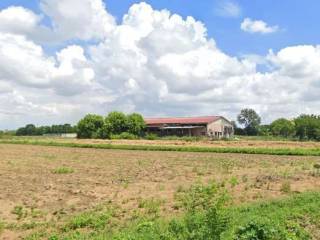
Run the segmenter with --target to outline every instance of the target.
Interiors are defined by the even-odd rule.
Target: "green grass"
[[[71,239],[116,240],[208,240],[303,240],[320,239],[319,232],[315,229],[320,229],[320,192],[307,192],[290,196],[279,200],[259,202],[232,207],[228,194],[220,184],[211,183],[207,185],[198,184],[179,192],[176,200],[181,206],[182,214],[168,218],[149,216],[150,214],[141,215],[133,220],[127,218],[125,223],[116,220],[121,209],[99,208],[89,212],[82,213],[69,219],[62,227],[58,227],[53,231],[33,233],[29,239],[73,240]],[[145,208],[149,204],[142,204]]]
[[[292,149],[286,148],[246,148],[224,147],[209,147],[187,146],[170,146],[148,145],[127,145],[105,144],[97,144],[93,143],[87,144],[81,143],[61,142],[51,141],[31,140],[25,139],[27,140],[0,140],[0,144],[16,144],[35,145],[46,146],[67,147],[82,148],[105,149],[128,150],[158,151],[165,151],[188,152],[200,152],[223,153],[255,154],[280,155],[310,156],[320,156],[320,148],[310,148],[306,149],[302,148],[296,148]]]

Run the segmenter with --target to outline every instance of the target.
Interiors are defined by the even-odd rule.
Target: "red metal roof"
[[[207,124],[215,121],[222,117],[218,116],[207,116],[205,117],[187,117],[169,118],[146,118],[144,119],[147,125],[166,124]]]

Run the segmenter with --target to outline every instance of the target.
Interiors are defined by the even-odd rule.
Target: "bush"
[[[152,133],[148,133],[145,137],[145,139],[150,140],[155,140],[159,139],[159,135],[158,137],[157,135]]]
[[[137,136],[141,136],[142,135],[144,130],[146,126],[143,118],[140,114],[136,113],[134,113],[127,116],[128,132],[132,134]]]
[[[112,131],[112,127],[109,121],[106,119],[104,122],[103,126],[98,130],[98,134],[99,138],[104,139],[110,139],[111,137]]]
[[[78,138],[98,138],[102,127],[103,127],[105,123],[103,117],[98,115],[90,114],[88,114],[82,119],[78,122],[77,127],[77,134]]]
[[[137,136],[127,132],[123,132],[123,133],[115,135],[111,135],[111,139],[121,139],[134,140],[139,138]]]
[[[311,240],[310,236],[297,224],[291,222],[287,222],[284,226],[280,226],[275,223],[271,221],[263,222],[252,221],[242,227],[238,228],[235,234],[234,240]]]
[[[123,132],[129,131],[128,130],[128,121],[127,117],[124,113],[115,111],[109,113],[105,120],[107,122],[109,122],[111,129],[112,134],[120,134]]]
[[[237,240],[282,240],[286,239],[283,235],[276,227],[268,225],[255,222],[251,222],[242,227],[239,227],[237,231],[234,239]]]

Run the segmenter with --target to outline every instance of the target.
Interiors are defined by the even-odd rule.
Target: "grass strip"
[[[200,152],[223,153],[253,154],[278,155],[308,156],[320,156],[320,148],[307,148],[309,149],[297,148],[292,149],[286,148],[246,148],[224,147],[215,147],[181,146],[171,146],[149,145],[128,145],[106,144],[97,144],[93,143],[87,144],[82,143],[62,142],[51,141],[27,140],[6,140],[2,139],[4,140],[0,140],[0,144],[20,144],[27,145],[50,146],[62,147],[83,148],[103,149],[126,150],[155,151],[163,151],[186,152]]]

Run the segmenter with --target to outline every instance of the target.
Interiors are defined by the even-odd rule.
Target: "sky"
[[[261,115],[264,123],[268,123],[279,117],[292,118],[303,113],[320,115],[320,32],[318,27],[320,2],[316,0],[283,0],[275,3],[269,0],[204,0],[198,1],[164,0],[137,1],[123,0],[0,0],[0,129],[12,129],[31,123],[38,125],[60,124],[68,122],[74,124],[87,113],[106,114],[114,109],[128,113],[137,112],[149,117],[170,116],[221,115],[234,120],[242,108],[253,108]]]

